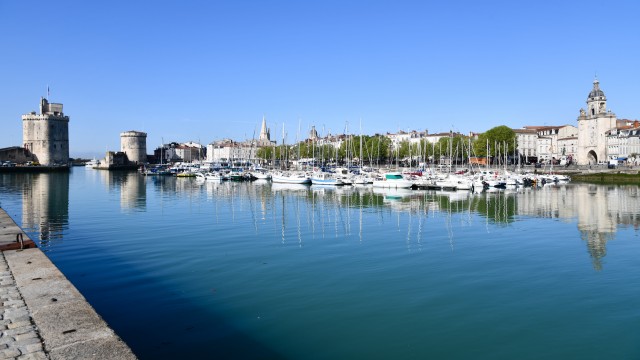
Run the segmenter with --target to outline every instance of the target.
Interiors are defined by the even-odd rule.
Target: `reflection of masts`
[[[362,238],[363,220],[363,202],[362,195],[359,191],[358,193],[360,206],[359,211],[359,242],[362,243]]]
[[[254,194],[250,194],[248,197],[249,201],[249,207],[251,212],[251,216],[253,221],[254,227],[256,234],[258,234],[258,230],[257,219],[255,215],[255,211],[253,203],[253,197],[257,194],[253,190]],[[248,186],[245,186],[245,191],[251,191],[256,188],[252,186],[250,189]],[[257,206],[257,201],[256,204]]]
[[[282,211],[281,224],[281,228],[282,244],[284,245],[286,241],[285,240],[285,226],[286,228],[285,221],[285,205],[284,192],[281,196],[282,200]]]
[[[453,232],[451,226],[451,215],[452,217],[451,208],[451,203],[448,209],[448,210],[446,222],[446,226],[448,234],[450,246],[452,252],[454,251]]]
[[[299,243],[299,247],[302,247],[301,225],[300,220],[300,205],[299,207],[300,198],[298,197],[296,197],[296,213],[297,227],[297,231]]]
[[[408,221],[407,232],[406,243],[408,252],[409,251],[411,251],[411,239],[412,215],[412,211],[409,211],[408,217],[409,217]]]

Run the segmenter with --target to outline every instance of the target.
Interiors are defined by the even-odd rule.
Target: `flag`
[[[49,99],[50,94],[50,90],[48,85],[47,87],[47,99]]]

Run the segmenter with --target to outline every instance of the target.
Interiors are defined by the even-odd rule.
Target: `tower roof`
[[[589,94],[588,97],[590,99],[598,97],[605,97],[605,95],[603,91],[599,88],[599,82],[596,78],[593,83],[593,88]]]

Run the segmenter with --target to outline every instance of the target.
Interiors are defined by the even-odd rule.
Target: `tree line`
[[[344,164],[349,163],[369,165],[388,164],[398,162],[415,164],[420,161],[425,161],[429,163],[439,163],[442,158],[454,159],[465,163],[471,157],[494,157],[512,156],[517,146],[515,132],[509,127],[502,125],[493,128],[473,139],[460,134],[452,134],[448,137],[441,137],[437,143],[430,143],[423,139],[416,143],[405,141],[400,142],[397,146],[393,146],[391,139],[383,135],[359,135],[347,136],[337,148],[330,144],[320,144],[314,141],[308,140],[291,145],[284,144],[268,147],[262,147],[257,150],[256,157],[266,163],[274,161],[291,161],[301,159],[313,159],[317,162],[323,164],[329,163]]]

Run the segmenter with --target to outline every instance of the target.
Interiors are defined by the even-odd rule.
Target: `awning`
[[[622,161],[627,160],[627,157],[618,157],[617,159],[618,161]]]

